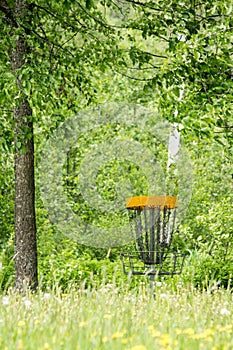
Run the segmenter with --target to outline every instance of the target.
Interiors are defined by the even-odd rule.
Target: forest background
[[[197,286],[205,286],[213,281],[225,287],[232,286],[233,269],[232,264],[233,249],[232,224],[232,139],[233,119],[232,115],[233,39],[232,30],[233,26],[231,1],[110,1],[64,1],[55,2],[0,1],[1,54],[0,102],[1,106],[0,175],[0,278],[1,290],[14,285],[17,261],[20,239],[16,242],[15,237],[26,233],[17,229],[18,221],[14,219],[15,188],[25,180],[27,173],[13,172],[17,167],[17,160],[21,161],[28,150],[34,144],[35,170],[38,177],[43,145],[64,121],[88,108],[98,109],[99,105],[115,103],[132,106],[139,105],[150,109],[159,120],[182,124],[181,137],[192,162],[189,179],[193,178],[192,198],[183,219],[178,223],[175,244],[176,248],[187,253],[184,271],[180,278],[183,282]],[[53,287],[55,283],[65,290],[71,283],[78,286],[85,281],[86,285],[98,285],[112,281],[113,276],[118,284],[124,279],[121,269],[119,254],[124,247],[96,248],[82,245],[61,232],[50,220],[38,186],[35,195],[37,228],[38,279],[41,288]],[[79,185],[79,166],[85,154],[98,145],[118,137],[127,137],[151,149],[166,171],[166,153],[157,140],[147,131],[142,132],[136,125],[106,124],[82,134],[68,154],[64,169],[64,185],[75,211],[84,221],[107,228],[119,220],[118,214],[104,213],[85,204]],[[95,189],[105,201],[115,200],[117,183],[128,179],[132,184],[134,196],[147,192],[147,184],[138,165],[129,165],[126,160],[120,161],[114,158],[100,168]],[[20,64],[14,65],[18,47],[24,50]],[[26,104],[28,109],[19,122],[19,107]],[[166,180],[177,184],[169,191],[179,191],[179,178],[175,182],[174,177]],[[21,204],[28,201],[22,200],[16,206],[16,213]]]

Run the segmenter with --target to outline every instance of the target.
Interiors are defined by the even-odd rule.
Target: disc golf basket
[[[171,252],[171,247],[175,226],[178,198],[174,196],[140,196],[127,199],[126,202],[126,208],[128,209],[130,218],[132,237],[134,241],[135,251],[122,252],[121,257],[124,273],[135,275],[149,275],[152,282],[156,275],[171,275],[180,274],[182,271],[184,260],[184,254],[181,253]]]

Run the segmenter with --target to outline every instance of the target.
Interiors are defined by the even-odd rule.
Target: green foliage
[[[233,278],[232,257],[223,258],[220,254],[210,255],[204,250],[199,250],[190,252],[190,256],[187,258],[186,265],[183,272],[182,281],[186,284],[190,284],[195,287],[204,288],[206,289],[213,286],[222,287],[232,289],[233,285]]]
[[[124,27],[131,28],[131,36],[135,37],[141,34],[140,45],[143,41],[149,43],[146,48],[139,48],[135,43],[129,44],[129,56],[134,66],[148,70],[144,73],[145,85],[145,90],[151,98],[155,91],[159,102],[160,112],[172,121],[182,122],[186,131],[194,132],[198,135],[213,135],[213,129],[217,126],[232,125],[232,38],[231,34],[232,20],[230,15],[232,7],[229,1],[194,2],[186,1],[181,2],[176,0],[168,1],[158,1],[143,3],[131,1],[135,6]],[[180,90],[184,91],[181,99]],[[160,45],[162,52],[157,51]],[[147,75],[149,69],[150,75]]]
[[[192,201],[184,221],[179,224],[179,231],[174,246],[191,254],[183,279],[200,286],[214,280],[225,287],[231,285],[232,271],[231,263],[233,251],[231,182],[232,136],[232,19],[230,2],[217,0],[201,2],[171,0],[113,2],[92,0],[49,2],[43,0],[32,3],[30,24],[27,16],[19,21],[17,30],[10,27],[5,15],[1,11],[0,24],[2,31],[0,57],[1,76],[0,81],[0,242],[2,269],[0,273],[1,289],[11,285],[13,278],[13,198],[14,194],[13,173],[13,109],[23,95],[27,97],[33,110],[33,117],[36,145],[36,164],[41,159],[40,146],[65,119],[89,105],[94,105],[108,101],[125,101],[147,105],[159,106],[160,114],[170,121],[181,122],[184,127],[182,135],[195,164],[196,178]],[[42,288],[52,287],[55,281],[64,289],[68,288],[70,282],[79,285],[85,281],[86,286],[98,286],[115,278],[119,284],[123,278],[119,269],[119,250],[113,250],[107,259],[107,251],[84,247],[62,235],[49,221],[42,204],[37,197],[38,250],[40,281]],[[103,142],[107,143],[119,136],[131,139],[152,150],[155,159],[161,159],[162,166],[166,170],[166,153],[151,134],[131,125],[122,128],[120,124],[106,125],[80,136],[76,146],[71,149],[64,167],[64,185],[75,212],[82,216],[84,221],[106,227],[120,223],[121,213],[108,212],[106,216],[84,202],[80,185],[79,170],[86,153],[94,153]],[[147,192],[146,178],[137,165],[119,159],[113,155],[111,160],[98,169],[95,188],[106,202],[116,202],[117,191],[123,190],[117,183],[122,181],[131,182],[130,196]],[[15,77],[10,64],[10,54],[16,39],[23,33],[29,48],[24,64],[17,73],[22,83],[22,91],[16,91]],[[90,168],[87,177],[94,178]],[[25,130],[25,137],[31,137]]]
[[[9,150],[5,149],[0,146],[0,205],[0,250],[5,244],[8,240],[13,231],[13,227],[14,205],[13,200],[14,200],[13,177],[13,158],[11,154],[9,154]]]
[[[233,252],[232,209],[232,200],[231,193],[232,189],[231,174],[231,165],[222,146],[218,145],[213,145],[210,141],[193,145],[193,153],[197,151],[195,163],[197,174],[192,198],[187,215],[184,221],[180,226],[180,235],[183,246],[192,255],[189,262],[190,276],[189,274],[190,282],[200,286],[216,281],[220,285],[227,287],[228,283],[232,288],[232,269],[231,264]]]
[[[87,287],[96,287],[106,283],[112,283],[113,279],[117,279],[119,283],[122,278],[121,269],[119,258],[119,252],[111,252],[110,256],[107,251],[109,250],[92,248],[81,245],[62,234],[57,232],[55,227],[48,220],[46,212],[41,205],[37,210],[38,224],[38,249],[39,271],[39,284],[42,289],[52,288],[56,285],[63,290],[67,290],[71,284],[78,287],[84,285]]]
[[[13,286],[14,280],[14,265],[13,261],[14,251],[13,240],[11,236],[8,240],[8,242],[4,244],[4,248],[0,252],[0,291],[6,290],[11,287]]]
[[[160,163],[165,169],[166,149],[161,146],[158,140],[153,137],[153,145],[151,145],[151,140],[153,136],[148,132],[142,131],[134,125],[126,127],[125,125],[115,124],[106,124],[95,128],[87,133],[80,136],[75,146],[68,152],[66,164],[64,164],[64,186],[68,194],[73,211],[88,223],[105,227],[122,225],[123,223],[129,225],[125,208],[125,198],[148,193],[148,179],[144,169],[141,169],[134,158],[134,162],[127,159],[127,150],[122,154],[120,149],[116,149],[113,145],[118,139],[122,142],[134,142],[132,147],[136,147],[140,143],[141,150],[143,156],[143,147],[150,149],[154,159],[149,160],[156,163],[156,159],[160,159]],[[85,173],[80,174],[80,167],[82,167],[87,158],[89,162],[85,168]],[[90,189],[88,193],[88,197],[89,201],[83,196],[88,185]],[[101,156],[101,152],[109,155],[106,160]],[[157,173],[157,182],[161,184],[162,180]],[[85,188],[83,188],[83,177],[85,177]],[[165,190],[160,187],[160,191]]]

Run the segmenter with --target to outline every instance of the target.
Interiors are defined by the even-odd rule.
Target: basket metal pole
[[[151,266],[154,265],[154,259],[155,243],[155,239],[154,222],[154,208],[150,208],[150,260]]]
[[[160,233],[161,229],[161,216],[160,218],[161,214],[160,207],[158,207],[157,210],[157,218],[156,222],[157,226],[156,245],[156,264],[159,264],[160,262],[160,241],[161,235],[160,237],[161,231]]]
[[[155,232],[154,228],[155,222],[155,215],[154,208],[150,208],[150,260],[151,266],[150,264],[151,270],[150,281],[150,285],[152,296],[154,293],[154,287],[155,273],[154,275],[155,269]]]
[[[151,295],[154,296],[155,279],[155,275],[153,274],[151,274],[150,277],[150,285]],[[156,265],[152,265],[151,267],[154,271],[155,266]]]

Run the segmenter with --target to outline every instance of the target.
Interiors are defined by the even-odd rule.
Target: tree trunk
[[[15,126],[14,130],[15,140],[15,252],[14,256],[15,270],[15,286],[16,290],[21,291],[27,288],[36,289],[38,285],[37,266],[36,224],[35,213],[35,194],[34,171],[34,143],[33,134],[32,111],[27,98],[24,94],[22,86],[22,82],[18,76],[18,70],[23,68],[25,61],[25,54],[29,52],[23,31],[19,36],[15,44],[12,54],[12,67],[16,77],[16,81],[19,93],[19,103],[14,112],[14,120]],[[28,4],[21,0],[16,0],[14,17],[16,22],[23,21],[27,17],[27,23],[31,12],[28,10]]]

